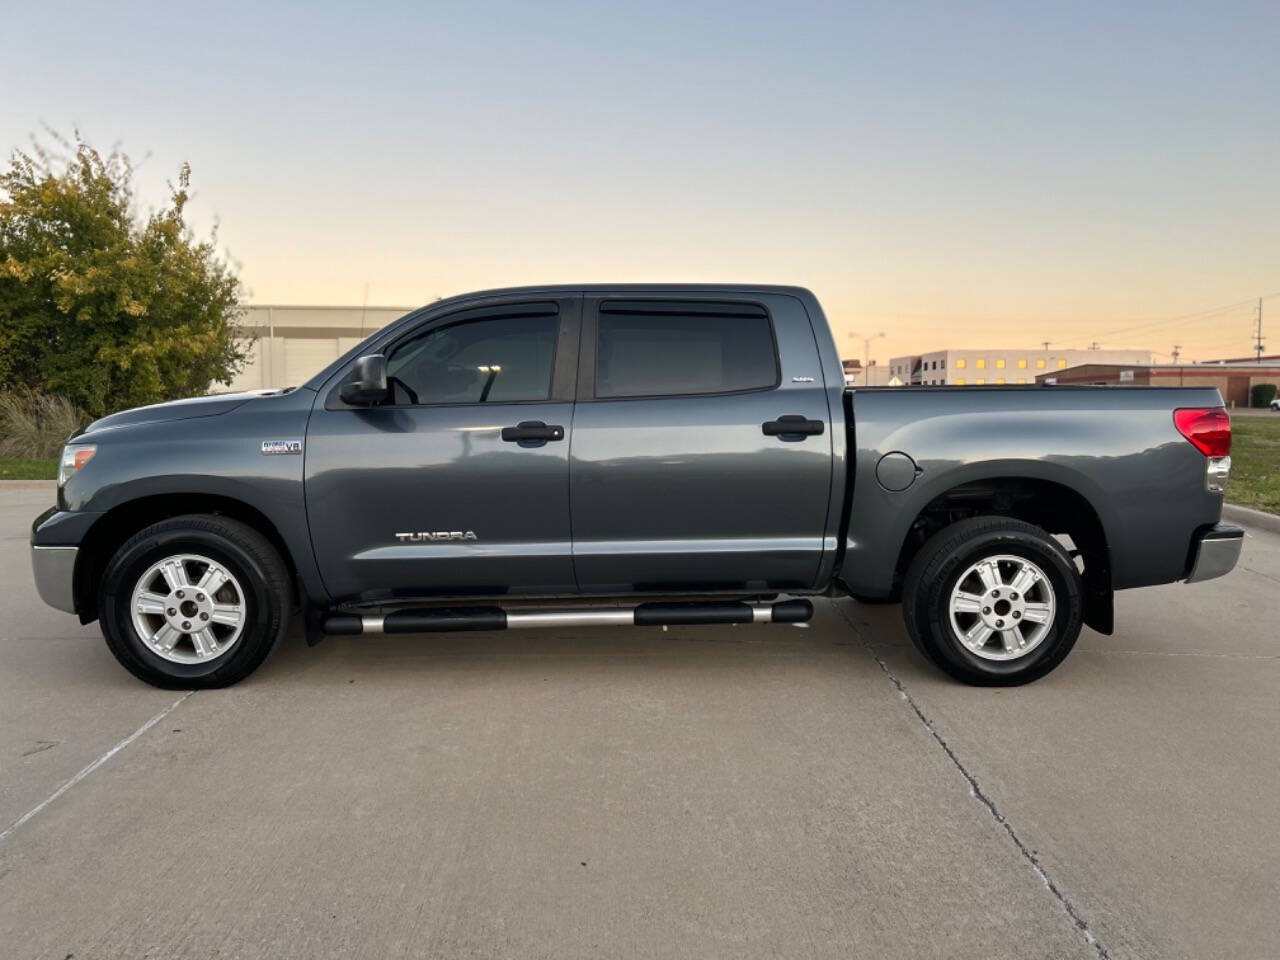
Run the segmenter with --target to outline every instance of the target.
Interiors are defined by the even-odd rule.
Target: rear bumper
[[[1244,531],[1238,527],[1220,523],[1199,535],[1193,546],[1191,567],[1186,582],[1193,583],[1220,577],[1231,571],[1237,563],[1242,547]]]
[[[73,583],[75,566],[78,548],[73,546],[41,546],[31,545],[32,567],[37,590],[42,600],[51,607],[70,613],[76,613]]]

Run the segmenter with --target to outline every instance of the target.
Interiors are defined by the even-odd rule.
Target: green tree
[[[142,219],[134,210],[133,165],[119,150],[103,156],[76,135],[74,143],[61,141],[67,155],[58,155],[37,144],[30,153],[15,150],[7,170],[0,174],[0,389],[26,389],[64,395],[92,415],[206,392],[213,383],[227,384],[244,365],[249,343],[235,326],[241,312],[241,285],[229,263],[216,252],[216,233],[198,241],[182,219],[189,195],[190,168],[184,164],[166,205]]]

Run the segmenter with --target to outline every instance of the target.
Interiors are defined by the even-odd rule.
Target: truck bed
[[[847,534],[837,576],[857,595],[891,596],[903,565],[885,562],[884,550],[902,551],[922,515],[934,510],[963,514],[965,500],[981,503],[994,492],[1013,498],[1021,488],[1057,489],[1096,515],[1109,557],[1108,581],[1115,590],[1182,579],[1190,562],[1188,547],[1196,531],[1218,522],[1223,498],[1205,490],[1205,459],[1175,428],[1172,413],[1176,408],[1219,406],[1222,398],[1214,388],[1051,386],[846,388],[843,400],[850,455]],[[1075,519],[1066,508],[1042,520],[1049,530]],[[895,486],[908,479],[905,489],[887,489],[885,482]]]

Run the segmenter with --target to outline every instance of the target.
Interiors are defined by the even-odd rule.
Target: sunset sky
[[[1249,352],[1254,298],[1280,291],[1280,3],[1198,3],[712,3],[202,4],[74,3],[9,7],[3,18],[7,54],[0,61],[0,146],[25,147],[44,124],[106,147],[117,142],[140,161],[140,204],[155,204],[183,159],[194,167],[194,223],[203,232],[219,221],[219,241],[238,264],[253,303],[361,303],[412,305],[473,288],[543,282],[630,281],[760,281],[805,284],[822,298],[848,356],[863,355],[847,331],[886,332],[873,357],[937,348],[1036,345],[1181,348],[1187,360]],[[1280,295],[1266,302],[1271,351],[1280,353]]]

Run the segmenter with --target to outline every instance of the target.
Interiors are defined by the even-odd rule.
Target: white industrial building
[[[1052,350],[1000,349],[949,349],[891,358],[888,369],[891,382],[898,381],[905,385],[1001,385],[1034,384],[1036,376],[1054,370],[1063,370],[1082,364],[1124,364],[1147,365],[1153,362],[1153,351],[1140,349]]]
[[[874,361],[870,361],[870,366],[864,369],[862,361],[857,359],[844,359],[842,363],[844,370],[844,377],[846,386],[858,387],[900,385],[891,382],[892,378],[888,366],[878,364]]]
[[[241,322],[242,329],[256,337],[250,353],[248,365],[233,381],[231,388],[239,390],[298,385],[370,334],[413,309],[409,307],[381,307],[257,305],[247,308]]]

